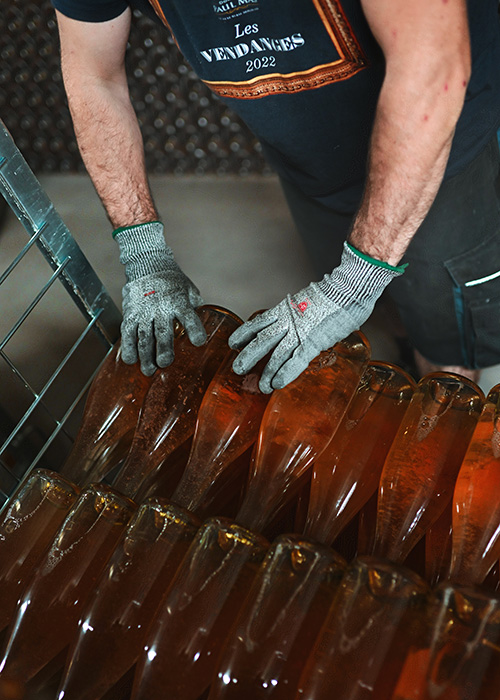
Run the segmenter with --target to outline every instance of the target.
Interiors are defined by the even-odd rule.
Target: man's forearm
[[[153,220],[159,218],[151,195],[145,167],[142,135],[125,85],[109,81],[94,79],[73,82],[67,71],[65,81],[69,104],[79,147],[86,167],[114,227],[131,225]]]
[[[395,265],[399,263],[415,233],[427,214],[442,182],[456,125],[462,109],[470,70],[470,46],[465,0],[453,0],[440,3],[429,0],[410,3],[405,0],[361,0],[365,14],[386,58],[386,72],[377,108],[371,143],[367,180],[363,200],[349,239],[354,246],[372,257]]]
[[[443,105],[437,106],[431,94],[423,98],[416,91],[409,95],[393,90],[382,92],[377,111],[371,144],[367,182],[361,207],[356,217],[349,239],[354,246],[372,257],[397,265],[403,256],[412,238],[427,214],[441,184],[448,159],[455,127],[465,92],[465,78],[461,78],[461,84],[455,88],[455,94],[449,102],[438,95],[437,99],[443,99]]]

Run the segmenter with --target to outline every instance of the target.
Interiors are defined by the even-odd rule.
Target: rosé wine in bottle
[[[453,499],[452,553],[449,577],[454,581],[463,585],[480,585],[500,558],[500,501],[498,497],[500,486],[500,385],[496,385],[488,394],[456,481]]]
[[[166,501],[153,498],[142,504],[128,526],[86,603],[79,620],[77,632],[71,643],[65,670],[57,696],[69,700],[99,700],[133,667],[140,655],[146,631],[153,619],[163,594],[189,547],[200,525],[196,517],[183,509]]]
[[[268,548],[266,540],[229,520],[212,517],[202,526],[182,562],[168,588],[155,615],[155,619],[147,632],[142,653],[138,663],[132,695],[133,700],[173,698],[177,700],[197,700],[210,684],[219,652],[235,617],[246,596]]]
[[[286,700],[294,696],[302,668],[332,602],[346,568],[346,562],[331,549],[313,543],[297,535],[281,535],[273,543],[256,577],[248,595],[224,644],[212,683],[209,700],[256,700],[267,698]]]
[[[428,602],[424,618],[425,624],[420,636],[408,652],[391,700],[498,700],[500,683],[500,598],[479,589],[453,585],[443,582],[437,586]]]
[[[225,357],[230,352],[227,342],[229,336],[242,321],[228,310],[207,306],[198,308],[198,312],[207,332],[207,342],[201,347],[193,346],[184,332],[177,338],[175,360],[170,366],[156,371],[151,386],[144,399],[141,414],[130,450],[126,459],[113,483],[115,489],[133,499],[146,478],[150,479],[169,455],[194,433],[198,411],[206,388]]]
[[[78,496],[80,489],[55,472],[43,469],[36,469],[26,476],[4,507],[0,515],[0,631],[5,629],[11,620],[19,597],[27,579],[35,569]]]
[[[371,557],[360,557],[352,563],[345,574],[303,670],[296,698],[307,700],[387,700],[392,694],[408,651],[420,636],[423,625],[423,612],[430,589],[418,575],[403,567]]]
[[[223,481],[224,471],[234,468],[235,461],[254,444],[257,438],[262,417],[270,397],[259,390],[258,384],[263,363],[261,362],[248,374],[241,376],[233,372],[232,365],[237,352],[231,351],[217,372],[205,393],[200,407],[190,456],[182,477],[172,497],[173,501],[195,512],[199,511],[202,516],[205,502],[216,497],[216,492]]]
[[[347,409],[369,360],[370,350],[368,342],[361,332],[352,334],[333,348],[320,354],[298,378],[282,389],[273,392],[263,416],[245,498],[235,520],[254,531],[262,531],[275,514],[280,509],[291,499],[302,484],[301,480],[312,467],[313,462],[328,445]]]
[[[394,365],[378,362],[370,362],[340,424],[328,446],[314,461],[312,475],[307,522],[304,531],[305,536],[330,545],[376,491],[385,459],[415,388],[415,383],[407,373]]]
[[[427,375],[421,379],[407,409],[383,467],[379,488],[376,532],[373,554],[398,562],[402,562],[429,528],[441,515],[453,492],[456,478],[482,408],[484,396],[478,386],[466,378],[446,372],[435,372]]]
[[[90,387],[79,430],[72,448],[61,470],[62,476],[83,487],[91,481],[99,481],[126,456],[131,444],[144,397],[152,382],[152,378],[144,376],[138,363],[131,365],[125,364],[121,358],[121,343],[117,342],[102,364]]]
[[[7,641],[0,664],[0,674],[4,677],[25,682],[31,679],[59,654],[69,642],[83,605],[118,541],[135,509],[133,502],[115,493],[107,486],[96,484],[83,490],[38,565],[27,581],[17,605],[17,609],[7,634]]]

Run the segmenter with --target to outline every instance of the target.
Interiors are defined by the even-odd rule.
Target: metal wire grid
[[[0,356],[15,379],[14,385],[29,393],[31,402],[23,416],[12,425],[8,425],[3,412],[0,418],[3,428],[0,441],[0,506],[5,502],[21,479],[41,462],[48,449],[60,433],[66,433],[66,423],[85,394],[99,367],[95,368],[61,416],[55,415],[46,403],[47,394],[70,361],[89,335],[96,334],[104,345],[103,354],[109,351],[118,338],[121,314],[24,159],[4,124],[0,120],[0,191],[29,235],[29,241],[0,275],[0,287],[11,276],[28,252],[37,248],[54,271],[0,342]],[[68,303],[74,303],[84,316],[86,326],[40,390],[35,389],[7,353],[7,345],[56,282],[61,283],[66,290]],[[43,444],[27,459],[12,459],[11,453],[19,447],[37,409],[42,409],[48,417],[51,426],[49,434],[43,434]]]

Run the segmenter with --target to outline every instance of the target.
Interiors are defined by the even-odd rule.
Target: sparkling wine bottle
[[[265,555],[268,545],[263,538],[226,519],[210,518],[201,528],[183,560],[156,613],[155,620],[147,632],[143,651],[139,660],[132,695],[133,700],[174,698],[178,700],[196,700],[209,686],[219,652],[234,619],[247,594],[253,579]]]
[[[448,577],[451,559],[452,541],[452,502],[450,498],[439,518],[427,529],[425,536],[425,577],[428,583],[433,587]]]
[[[453,585],[443,582],[436,589],[428,604],[425,619],[426,623],[420,638],[409,651],[391,700],[498,700],[500,685],[500,599],[479,589]]]
[[[7,641],[0,665],[0,676],[25,682],[31,679],[61,652],[67,646],[83,605],[118,541],[135,509],[135,505],[128,499],[120,496],[104,485],[92,485],[84,489],[26,584],[19,601],[7,635]]]
[[[275,700],[288,700],[294,697],[303,664],[328,611],[346,568],[345,561],[328,548],[314,544],[296,535],[282,535],[274,541],[258,573],[233,627],[224,644],[212,683],[209,700],[256,700],[267,698]]]
[[[201,347],[193,346],[185,333],[177,338],[175,360],[169,367],[156,371],[152,384],[144,400],[141,414],[129,453],[114,482],[114,488],[133,499],[142,483],[159,469],[167,457],[193,434],[196,423],[197,413],[206,388],[229,351],[227,341],[229,336],[242,321],[228,310],[206,306],[199,308],[198,312],[207,332],[207,342]]]
[[[369,700],[386,700],[390,698],[405,660],[406,654],[421,633],[422,615],[429,589],[424,581],[408,569],[369,557],[361,557],[352,564],[346,573],[309,656],[299,682],[298,697],[308,700]]]
[[[236,519],[243,525],[255,531],[262,531],[273,516],[291,499],[315,460],[327,446],[347,409],[369,360],[370,348],[367,340],[360,332],[352,334],[329,351],[322,352],[294,382],[272,394],[263,417],[257,442],[255,458],[251,467],[249,481],[245,497]]]
[[[25,690],[23,684],[20,682],[0,679],[0,697],[3,700],[26,700]]]
[[[134,500],[138,503],[142,503],[149,498],[154,497],[169,499],[170,500],[175,489],[181,478],[188,460],[192,445],[192,436],[178,447],[173,450],[165,459],[161,464],[161,468],[148,475],[141,483]]]
[[[452,494],[459,469],[481,411],[484,396],[478,386],[464,377],[444,372],[428,374],[418,384],[388,455],[382,472],[379,489],[376,533],[373,553],[396,562],[403,562],[429,527],[439,518]]]
[[[133,667],[140,655],[146,630],[153,619],[163,594],[193,539],[200,524],[196,517],[183,509],[167,502],[153,498],[140,506],[100,577],[81,614],[76,635],[71,644],[64,674],[57,696],[66,700],[99,700]]]
[[[221,477],[230,465],[234,469],[235,460],[252,446],[256,441],[263,414],[269,400],[269,395],[263,394],[257,386],[263,366],[263,362],[258,363],[253,371],[243,376],[237,375],[231,368],[237,352],[233,351],[227,357],[217,372],[205,393],[200,407],[190,456],[182,477],[172,497],[173,501],[204,516],[208,503],[217,497],[217,490],[224,481]]]
[[[121,359],[121,345],[119,341],[105,359],[91,385],[86,402],[80,427],[73,446],[61,470],[61,474],[74,483],[84,487],[91,481],[99,481],[126,456],[131,444],[144,397],[153,379],[142,374],[138,363],[131,365],[125,364]]]
[[[57,473],[42,469],[37,469],[28,474],[3,508],[0,518],[0,631],[4,630],[12,619],[18,599],[27,578],[38,564],[70,509],[78,497],[79,489]]]
[[[454,581],[464,585],[481,584],[500,557],[500,501],[498,497],[500,486],[500,385],[496,385],[488,394],[480,417],[472,437],[457,478],[453,498],[452,556],[449,577]]]
[[[373,551],[375,536],[377,510],[378,494],[376,491],[370,498],[360,511],[358,517],[358,527],[357,556],[367,555]]]
[[[307,519],[304,531],[305,536],[327,545],[331,545],[344,528],[355,516],[376,491],[385,459],[415,388],[415,383],[408,374],[396,366],[379,362],[370,362],[341,422],[328,446],[314,461]]]

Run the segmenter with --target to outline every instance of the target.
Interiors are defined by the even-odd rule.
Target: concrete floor
[[[278,181],[273,177],[188,177],[152,176],[153,193],[166,227],[166,235],[180,265],[199,287],[205,302],[227,307],[245,319],[256,310],[270,307],[310,282],[314,275],[289,215]],[[88,176],[67,174],[41,176],[40,182],[117,305],[121,308],[121,290],[124,280],[123,271],[118,259],[118,248],[111,236],[111,228]],[[62,287],[42,307],[33,313],[9,345],[9,356],[13,363],[22,367],[35,389],[43,384],[43,376],[54,372],[65,349],[81,331],[82,318]],[[41,254],[37,251],[0,288],[0,339],[9,330],[51,272]],[[373,359],[399,362],[399,352],[390,332],[386,318],[375,315],[363,328],[371,343]],[[0,275],[27,240],[26,233],[10,211],[0,234]],[[29,404],[20,400],[0,366],[0,408],[15,414],[16,421]],[[92,362],[92,355],[88,354],[73,371],[71,376],[57,392],[56,402],[75,390],[73,386],[81,367]],[[485,393],[500,380],[500,366],[483,371],[481,386]]]

